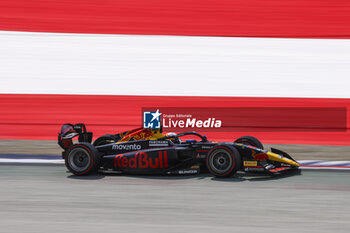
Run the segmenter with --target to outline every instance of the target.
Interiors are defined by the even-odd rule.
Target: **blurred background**
[[[114,133],[141,126],[141,107],[223,107],[232,108],[245,106],[249,108],[290,107],[312,107],[347,108],[349,104],[350,38],[350,27],[349,2],[340,0],[304,1],[249,0],[245,1],[220,0],[161,1],[157,0],[143,1],[95,0],[47,1],[1,0],[0,5],[0,139],[55,140],[61,124],[83,122],[97,136],[107,133]],[[266,124],[266,132],[252,132],[255,125],[253,121],[246,123],[250,133],[268,143],[342,145],[349,145],[350,139],[346,123],[341,132],[324,131],[293,133],[280,131],[273,132],[274,125]],[[228,133],[208,133],[209,137],[218,140],[230,140],[245,133],[239,121],[240,130]],[[257,111],[254,117],[269,118],[268,112]]]

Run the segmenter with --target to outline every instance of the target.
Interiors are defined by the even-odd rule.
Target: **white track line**
[[[12,163],[25,164],[64,164],[64,160],[57,160],[35,159],[7,159],[0,158],[0,163],[9,163],[14,164]]]

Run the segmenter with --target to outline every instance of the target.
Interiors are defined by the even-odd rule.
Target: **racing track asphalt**
[[[64,166],[28,166],[0,165],[0,232],[8,233],[17,232],[146,232],[177,232],[281,232],[350,232],[350,171],[304,171],[300,174],[270,177],[244,174],[240,173],[229,179],[216,179],[208,174],[193,176],[168,176],[164,177],[144,176],[106,175],[82,177],[74,176],[67,172]]]

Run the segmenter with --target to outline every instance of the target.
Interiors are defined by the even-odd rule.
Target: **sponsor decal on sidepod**
[[[114,164],[116,168],[141,168],[145,169],[150,168],[167,168],[168,166],[168,162],[167,151],[159,151],[159,152],[158,156],[154,157],[153,159],[145,152],[141,152],[137,153],[132,157],[126,157],[122,154],[116,155],[114,159]]]
[[[122,144],[115,144],[112,146],[112,150],[141,150],[141,145],[135,144],[126,144],[128,145]]]
[[[157,140],[155,141],[149,141],[149,146],[154,146],[158,147],[163,146],[168,146],[168,141],[161,141]]]

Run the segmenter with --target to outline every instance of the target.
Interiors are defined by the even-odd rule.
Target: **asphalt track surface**
[[[145,176],[103,175],[83,177],[74,176],[67,172],[65,166],[28,166],[0,165],[0,232],[112,232],[279,232],[350,232],[350,171],[303,171],[299,174],[272,177],[240,173],[229,179],[217,179],[208,174],[193,176]]]

